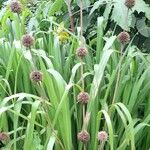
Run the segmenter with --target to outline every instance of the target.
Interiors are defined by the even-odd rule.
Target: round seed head
[[[130,40],[130,36],[127,32],[123,31],[124,32],[119,33],[118,37],[117,37],[119,42],[123,44],[125,44],[129,42]]]
[[[88,132],[86,130],[82,130],[84,131],[79,132],[77,136],[78,140],[84,143],[88,142],[90,140],[90,136]]]
[[[39,71],[34,71],[30,73],[30,79],[35,82],[39,82],[42,81],[43,76],[42,78],[43,74]]]
[[[98,132],[98,140],[103,142],[107,141],[108,137],[108,135],[106,131],[102,131]]]
[[[76,52],[77,56],[82,59],[86,56],[88,52],[86,48],[84,47],[79,47]]]
[[[0,135],[0,141],[8,141],[9,139],[9,135],[7,133],[3,132],[1,132]]]
[[[22,8],[21,3],[17,0],[16,1],[12,1],[10,5],[10,8],[13,13],[19,13],[17,14],[21,13]]]
[[[135,4],[135,0],[125,0],[125,4],[130,10]]]
[[[84,104],[88,103],[88,102],[90,98],[89,94],[86,92],[80,92],[77,97],[77,99],[80,103]]]
[[[25,35],[23,35],[22,39],[22,43],[25,47],[29,48],[30,47],[34,44],[34,39],[31,35],[27,34]]]

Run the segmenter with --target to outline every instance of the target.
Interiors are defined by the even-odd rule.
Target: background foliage
[[[150,57],[149,53],[150,47],[150,12],[149,1],[137,0],[135,5],[132,10],[129,10],[128,20],[127,17],[127,9],[124,5],[124,0],[118,0],[111,1],[105,0],[83,0],[83,33],[88,50],[88,54],[84,60],[84,75],[85,89],[90,95],[90,102],[85,106],[86,116],[82,116],[82,106],[77,100],[77,95],[82,90],[80,69],[82,65],[76,54],[76,50],[81,43],[79,35],[80,27],[80,1],[56,0],[54,1],[42,0],[21,0],[23,7],[23,12],[19,15],[12,13],[8,5],[9,1],[1,1],[0,22],[0,131],[9,133],[10,139],[2,149],[25,150],[48,150],[55,149],[60,150],[83,149],[83,143],[78,141],[77,135],[85,125],[91,137],[87,145],[87,149],[98,149],[97,132],[103,130],[107,131],[109,137],[104,146],[104,149],[117,150],[124,150],[128,149],[135,150],[148,150],[150,147],[150,132],[149,128],[150,124],[150,96],[149,92],[150,88]],[[122,45],[117,41],[116,36],[121,30],[127,30],[131,36],[131,41],[124,49],[123,55],[120,51]],[[21,42],[21,38],[25,33],[29,33],[33,35],[35,39],[35,43],[31,50],[26,49]],[[43,80],[41,84],[32,83],[28,75],[34,70],[40,70],[43,74]],[[73,15],[75,32],[71,32],[70,28],[70,18],[68,12],[70,7]],[[117,84],[118,70],[120,70],[120,76]],[[115,93],[115,86],[118,85],[117,91]]]

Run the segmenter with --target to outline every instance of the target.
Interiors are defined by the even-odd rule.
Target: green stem
[[[82,0],[80,0],[80,21],[81,33],[81,38],[83,35],[83,7]]]
[[[85,88],[84,83],[84,75],[83,77],[84,71],[83,62],[81,58],[80,63],[81,61],[81,71],[80,69],[81,73],[81,81],[82,87],[82,91],[84,91],[84,86]]]
[[[127,24],[127,29],[128,27],[128,17],[129,13],[129,9],[128,7],[126,18]]]
[[[118,67],[118,71],[116,83],[115,88],[114,94],[112,102],[112,104],[114,104],[116,100],[116,95],[117,97],[119,83],[121,74],[121,66],[123,59],[121,59],[121,60]],[[124,45],[121,45],[121,49],[120,58],[122,58],[122,54],[124,47]],[[124,57],[123,56],[123,58],[124,58]]]
[[[68,10],[70,21],[71,31],[74,32],[75,30],[74,24],[74,20],[71,8],[71,1],[69,1],[68,5],[67,3]]]

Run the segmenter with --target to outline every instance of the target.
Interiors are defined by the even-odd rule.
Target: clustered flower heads
[[[108,137],[108,135],[106,131],[101,131],[99,132],[98,133],[98,140],[102,142],[103,142],[107,141]]]
[[[16,1],[12,1],[10,5],[10,8],[13,13],[18,13],[19,14],[21,12],[22,8],[21,3],[17,0]]]
[[[88,142],[90,140],[90,136],[88,132],[86,130],[82,130],[84,131],[79,132],[77,136],[78,140],[84,143]]]
[[[22,39],[22,43],[25,47],[30,48],[34,43],[34,39],[31,35],[27,34],[23,35]]]
[[[125,4],[130,10],[135,4],[135,0],[125,0]]]
[[[9,135],[7,133],[3,132],[1,132],[0,135],[0,141],[8,141],[9,139]]]
[[[117,37],[119,42],[123,44],[127,44],[130,40],[130,35],[126,32],[124,31],[120,33],[119,34]]]
[[[88,102],[90,98],[89,94],[86,92],[80,92],[77,97],[77,99],[80,103],[84,104],[88,103]]]
[[[82,59],[87,55],[88,51],[85,47],[79,47],[76,52],[77,56]]]
[[[30,73],[30,79],[35,82],[39,82],[42,81],[43,77],[43,74],[39,71],[34,71]]]

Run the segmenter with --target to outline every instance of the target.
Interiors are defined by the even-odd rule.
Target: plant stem
[[[36,70],[36,63],[34,59],[34,56],[32,52],[31,48],[29,48],[29,51],[31,55],[32,65],[33,65],[33,69]]]
[[[118,91],[118,87],[120,79],[121,73],[121,66],[123,59],[121,59],[119,64],[117,65],[119,65],[118,68],[117,81],[116,82],[114,94],[112,102],[112,104],[114,104],[116,100],[116,96]],[[120,58],[122,57],[122,53],[124,48],[124,45],[121,45],[121,49]]]
[[[84,91],[84,77],[83,76],[84,72],[83,61],[84,60],[80,59],[81,65],[81,81],[82,87],[82,91]]]
[[[121,65],[123,58],[120,62],[118,70],[117,79],[114,93],[112,104],[116,103],[115,102],[116,96],[117,95],[119,82],[121,73]],[[120,56],[121,58],[122,54],[124,48],[124,44],[121,44],[121,56]],[[129,9],[128,7],[126,18],[127,21],[128,19]],[[127,29],[128,27],[128,20],[127,22]]]
[[[85,44],[85,42],[84,44],[82,39],[83,37],[83,7],[82,0],[80,0],[80,26],[81,30],[80,33],[81,38],[80,36],[81,40],[81,45]],[[84,79],[83,75],[84,71],[83,65],[83,61],[84,60],[80,59],[81,65],[81,79],[82,87],[82,91],[84,91]],[[85,110],[86,112],[85,107],[85,106],[83,103],[83,124],[84,124],[85,114]],[[87,148],[87,146],[85,142],[83,146],[84,148],[84,150],[88,149]],[[82,127],[86,128],[84,126]]]
[[[128,27],[128,17],[129,13],[129,9],[128,7],[126,18],[127,24],[127,29]]]
[[[86,150],[86,144],[84,144],[84,150]]]
[[[99,146],[99,149],[97,150],[103,150],[104,142],[101,142]]]
[[[84,123],[85,113],[85,105],[83,105],[83,121]],[[83,147],[84,145],[84,150],[86,150],[86,143],[84,143],[84,144]]]
[[[75,31],[74,22],[74,20],[71,8],[71,2],[70,0],[68,4],[67,2],[69,16],[70,20],[71,30],[73,33]]]
[[[81,38],[83,35],[83,9],[82,0],[80,0],[80,21],[81,33]]]

